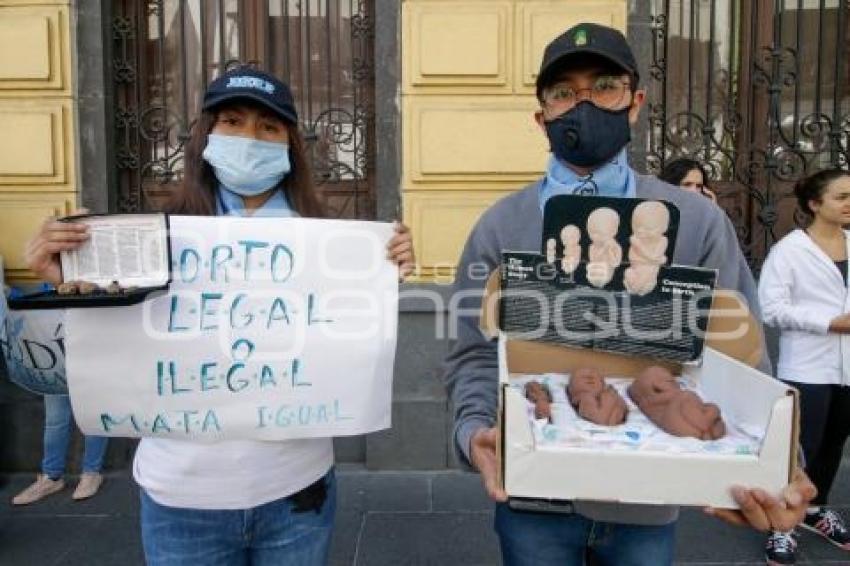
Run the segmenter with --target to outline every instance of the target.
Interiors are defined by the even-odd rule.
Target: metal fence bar
[[[712,113],[713,92],[715,67],[714,66],[714,58],[715,32],[716,2],[712,2],[710,8],[710,13],[708,55],[706,94],[705,117],[703,134],[704,152],[704,161],[710,164],[712,149],[712,142],[714,138],[714,123]],[[703,181],[707,182],[708,178]]]
[[[184,123],[188,121],[188,116],[189,112],[188,107],[188,89],[187,85],[188,75],[188,51],[186,37],[186,25],[185,0],[179,3],[178,17],[180,18],[180,54],[181,75],[182,80],[179,82],[181,90],[182,108],[182,116]]]
[[[801,39],[802,35],[802,26],[800,20],[800,15],[803,9],[803,0],[798,0],[797,5],[797,14],[795,34],[795,77],[801,77],[802,45]],[[800,99],[801,91],[799,81],[795,81],[794,90],[795,94],[794,99],[794,125],[798,124],[800,120]],[[799,141],[799,128],[793,127],[792,145],[797,148]]]
[[[204,4],[206,0],[198,0],[199,4],[200,28],[199,38],[200,44],[201,72],[201,80],[203,85],[207,85],[209,83],[208,70],[207,47],[207,37],[206,35],[208,22],[207,21],[207,11],[205,8]]]
[[[219,74],[223,73],[226,68],[226,63],[227,57],[225,51],[225,9],[224,0],[218,0],[218,22],[219,34],[218,38],[219,42],[219,57],[218,68]]]
[[[833,95],[833,112],[830,131],[830,161],[834,163],[838,163],[840,156],[840,145],[842,132],[841,127],[841,91],[842,85],[846,87],[843,81],[842,72],[848,58],[839,56],[835,58],[834,71],[833,78],[834,82]],[[845,40],[845,28],[846,18],[841,16],[843,12],[839,11],[837,19],[837,25],[836,44],[840,46],[846,45]],[[839,6],[846,9],[846,0],[841,0]],[[845,131],[844,135],[848,135]]]

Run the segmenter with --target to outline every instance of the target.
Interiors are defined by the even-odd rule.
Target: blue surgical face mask
[[[276,186],[290,171],[289,146],[284,143],[262,141],[246,137],[215,134],[209,134],[207,145],[201,156],[213,167],[217,180],[231,191],[244,197],[257,196]]]

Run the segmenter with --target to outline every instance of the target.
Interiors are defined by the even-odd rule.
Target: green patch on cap
[[[577,46],[583,46],[587,45],[588,41],[587,32],[585,29],[581,28],[575,32],[574,37],[574,44]]]

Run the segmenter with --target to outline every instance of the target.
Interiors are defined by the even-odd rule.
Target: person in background
[[[715,203],[717,202],[717,196],[708,186],[708,182],[709,176],[704,165],[700,162],[696,160],[688,158],[678,158],[666,164],[658,178],[672,185],[681,187],[683,189],[705,196]]]
[[[43,457],[41,467],[41,473],[37,475],[36,481],[12,498],[13,505],[28,505],[65,489],[64,474],[73,421],[73,417],[70,400],[67,395],[44,395],[45,418],[43,440]],[[83,500],[95,496],[104,481],[101,472],[108,443],[107,437],[91,436],[84,436],[84,452],[81,477],[71,497],[75,500]]]
[[[36,481],[12,498],[13,505],[28,505],[65,489],[64,476],[69,445],[74,422],[69,397],[65,395],[43,395],[45,414],[43,437],[43,454],[41,466],[41,473],[37,475]],[[77,501],[87,499],[95,495],[103,483],[101,471],[108,443],[107,437],[84,436],[84,453],[80,478],[71,498]],[[2,288],[3,295],[0,299],[0,325],[6,324],[6,298],[21,292],[20,289],[8,286],[3,283]],[[12,370],[5,365],[5,356],[0,355],[0,376]],[[0,282],[3,282],[2,262],[0,262]],[[0,328],[0,339],[4,338]]]
[[[800,391],[800,437],[808,474],[818,491],[800,526],[819,535],[840,548],[850,551],[850,534],[837,511],[825,508],[841,461],[844,444],[850,433],[850,360],[847,356],[850,334],[850,287],[848,283],[848,250],[850,246],[850,233],[842,228],[850,222],[850,173],[836,168],[819,172],[799,181],[794,190],[800,209],[812,220],[806,228],[792,231],[773,246],[765,261],[759,282],[759,297],[765,323],[780,329],[780,347],[777,376]],[[765,551],[769,565],[796,564],[797,539],[793,531],[774,532],[768,538]]]

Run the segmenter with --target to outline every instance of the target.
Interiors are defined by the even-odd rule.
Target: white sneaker
[[[84,472],[81,476],[78,484],[72,496],[73,500],[82,500],[87,499],[95,495],[98,491],[103,482],[103,478],[102,474],[95,472]]]
[[[36,481],[21,492],[12,499],[12,505],[27,505],[38,501],[50,495],[60,491],[65,487],[64,479],[60,478],[56,480],[52,480],[47,476],[43,474],[38,474]]]

